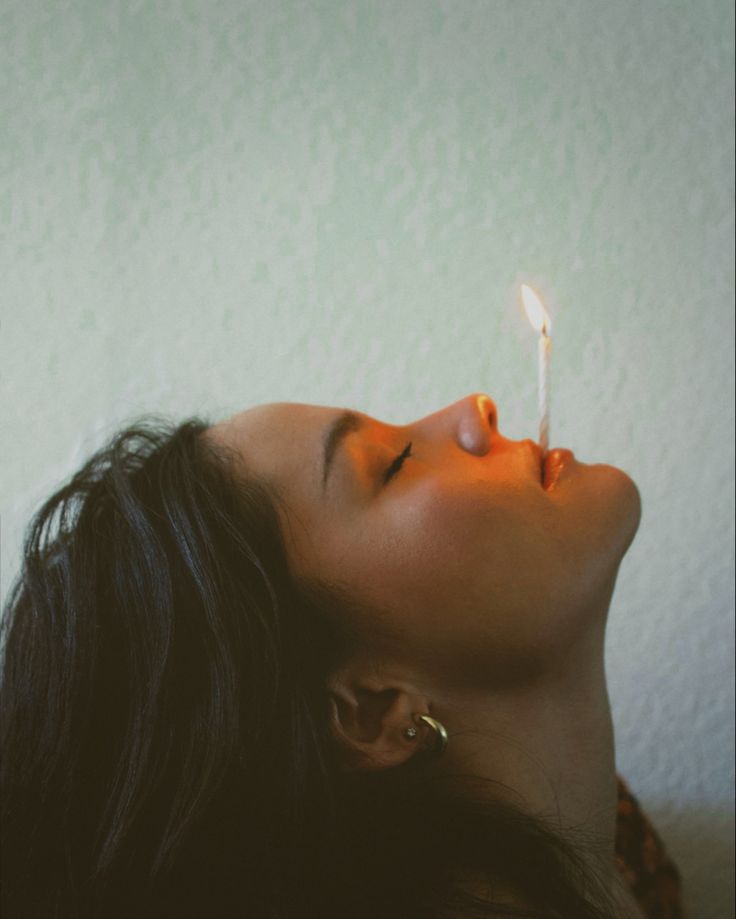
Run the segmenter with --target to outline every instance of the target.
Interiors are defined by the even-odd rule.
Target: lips
[[[555,486],[564,468],[568,461],[574,458],[573,452],[568,449],[560,448],[556,448],[548,452],[544,458],[542,487],[546,491],[551,491]]]
[[[556,484],[564,466],[574,455],[570,450],[563,448],[556,448],[544,454],[538,443],[530,439],[525,442],[530,446],[534,459],[535,467],[538,472],[540,484],[545,491],[550,491]]]

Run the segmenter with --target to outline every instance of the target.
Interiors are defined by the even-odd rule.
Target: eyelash
[[[412,442],[409,442],[400,455],[395,458],[384,474],[383,479],[383,485],[387,484],[392,477],[400,470],[406,458],[412,455],[411,452]]]

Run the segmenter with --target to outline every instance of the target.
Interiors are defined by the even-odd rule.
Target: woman
[[[6,609],[2,712],[2,904],[4,917],[387,917],[554,916],[576,919],[646,916],[624,881],[616,851],[617,791],[612,724],[604,670],[604,633],[618,567],[638,528],[641,499],[630,477],[610,465],[583,465],[567,451],[553,451],[544,467],[537,444],[502,437],[495,405],[486,395],[475,394],[409,425],[388,425],[360,413],[297,403],[260,405],[211,426],[196,419],[174,428],[159,419],[124,430],[38,511],[26,538],[23,570]]]

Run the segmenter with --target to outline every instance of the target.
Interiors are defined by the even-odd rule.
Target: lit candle
[[[547,453],[549,442],[550,396],[549,383],[549,368],[552,343],[551,338],[551,321],[539,297],[529,286],[522,284],[521,288],[522,298],[528,319],[535,330],[539,332],[538,351],[538,399],[539,421],[539,441],[543,455]]]

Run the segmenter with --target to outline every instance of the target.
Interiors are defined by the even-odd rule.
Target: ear
[[[427,700],[412,688],[390,680],[382,680],[374,676],[342,673],[330,682],[330,720],[333,733],[344,753],[344,765],[349,770],[374,770],[394,767],[407,761],[420,747],[424,733],[423,728],[415,724],[412,715],[426,713],[429,709]],[[415,738],[407,738],[403,732],[412,725],[417,731]]]

